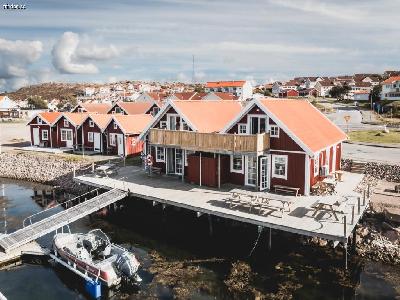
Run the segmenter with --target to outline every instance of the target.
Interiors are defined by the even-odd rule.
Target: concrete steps
[[[352,173],[364,174],[365,172],[366,164],[365,162],[357,161],[352,161],[351,165],[350,170]]]

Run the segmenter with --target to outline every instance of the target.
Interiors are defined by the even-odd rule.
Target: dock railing
[[[269,134],[267,133],[251,135],[227,134],[211,133],[202,133],[190,131],[176,131],[161,129],[156,129],[150,129],[149,140],[150,144],[157,145],[176,147],[183,149],[209,152],[224,153],[237,153],[262,152],[269,149],[270,143]]]

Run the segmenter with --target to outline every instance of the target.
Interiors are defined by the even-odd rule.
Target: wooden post
[[[76,174],[76,168],[74,165],[73,170],[73,178],[75,178]]]
[[[347,248],[347,239],[344,243],[345,260],[345,270],[349,269],[348,268],[348,259],[347,255],[348,257]]]
[[[363,191],[363,206],[365,206],[366,194],[365,188]]]
[[[347,238],[347,224],[346,215],[343,216],[344,228],[344,237]]]
[[[95,169],[95,165],[93,161],[92,163],[92,173],[94,173]]]
[[[352,214],[351,225],[355,224],[354,223],[354,211],[355,209],[353,204],[352,206]]]
[[[268,250],[271,251],[272,245],[272,228],[269,228],[269,233],[268,246]]]
[[[367,188],[367,197],[369,200],[370,196],[370,183],[368,183]]]
[[[352,245],[352,249],[355,254],[356,248],[356,241],[357,233],[355,229],[353,231]]]
[[[186,154],[186,150],[182,149],[182,182],[184,182],[185,170],[185,166]]]
[[[357,197],[358,212],[358,215],[360,215],[360,207],[361,201],[360,197]]]
[[[220,154],[218,154],[218,188],[222,187],[221,186],[221,167],[220,158]]]
[[[199,185],[202,186],[202,155],[200,151],[199,165],[200,163],[199,170]]]

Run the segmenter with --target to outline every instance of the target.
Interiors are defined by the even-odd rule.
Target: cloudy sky
[[[49,0],[26,0],[26,10],[20,11],[4,10],[1,5],[0,18],[0,91],[10,90],[29,84],[47,81],[89,82],[107,82],[126,79],[191,81],[192,74],[192,55],[195,56],[196,81],[227,79],[249,79],[260,82],[306,75],[330,75],[360,72],[381,72],[387,69],[400,69],[400,43],[399,0],[301,0],[248,0],[244,1],[224,0],[114,0],[110,1],[78,0],[59,1]]]

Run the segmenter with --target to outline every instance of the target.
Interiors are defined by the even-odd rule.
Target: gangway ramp
[[[122,199],[128,196],[128,192],[117,189],[112,189],[108,191],[67,209],[57,213],[37,222],[27,226],[14,232],[0,237],[0,246],[6,253],[25,244],[30,242],[55,230],[69,224],[113,203]]]

